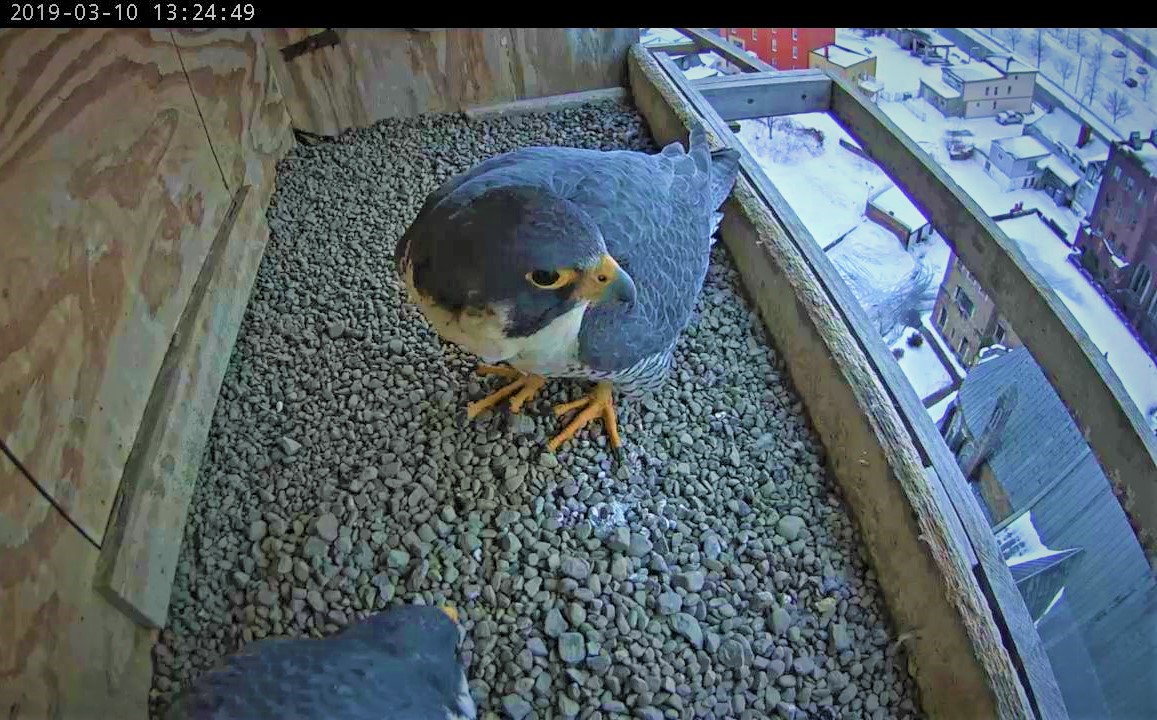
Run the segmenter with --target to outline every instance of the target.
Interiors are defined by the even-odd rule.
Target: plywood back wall
[[[338,42],[285,60],[279,52],[271,52],[271,60],[279,81],[295,128],[328,136],[353,127],[363,127],[388,117],[410,117],[429,112],[446,112],[525,99],[626,85],[626,56],[631,45],[640,39],[637,28],[538,28],[388,29],[336,29]],[[294,44],[324,30],[319,28],[265,30],[271,51]]]
[[[0,30],[0,438],[10,454],[0,456],[0,712],[5,717],[145,717],[151,643],[149,631],[95,590],[99,554],[118,550],[109,532],[114,508],[123,502],[127,466],[146,429],[162,421],[145,412],[158,386],[205,370],[177,365],[160,374],[183,319],[205,294],[207,258],[222,254],[247,257],[246,277],[230,277],[233,303],[242,309],[268,234],[263,215],[273,188],[275,162],[292,144],[288,114],[270,70],[264,34],[261,30],[168,31],[144,29]],[[135,494],[174,507],[163,477],[148,472],[137,479],[148,488]],[[228,338],[241,313],[218,313],[203,333]],[[216,390],[210,377],[192,389],[210,411]],[[183,513],[164,516],[179,543]],[[150,570],[142,560],[133,569]]]

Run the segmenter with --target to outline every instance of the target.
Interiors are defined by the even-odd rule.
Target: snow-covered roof
[[[1127,142],[1119,146],[1119,150],[1126,152],[1138,160],[1142,166],[1150,176],[1157,177],[1157,147],[1146,139],[1141,145],[1140,149],[1135,149]]]
[[[830,44],[810,51],[816,55],[839,67],[847,68],[870,59],[872,56],[834,44]]]
[[[641,34],[641,43],[645,45],[655,44],[676,43],[681,43],[690,42],[689,38],[674,28],[643,28]]]
[[[1008,58],[1005,56],[990,56],[984,62],[991,66],[1003,75],[1032,72],[1036,72],[1036,69],[1019,61],[1014,58]]]
[[[964,83],[994,80],[999,79],[1003,77],[1003,73],[995,67],[986,63],[980,62],[973,62],[966,65],[957,65],[942,69],[946,73],[951,73],[957,76]]]
[[[1081,175],[1071,168],[1062,160],[1058,157],[1054,155],[1050,155],[1038,162],[1038,167],[1049,170],[1067,186],[1071,188],[1079,183],[1081,179]]]
[[[697,65],[684,71],[684,75],[689,79],[694,80],[721,75],[720,71],[714,67],[703,65]]]
[[[1047,156],[1051,152],[1038,140],[1031,136],[1021,135],[1010,138],[1000,138],[993,141],[993,145],[998,145],[1006,152],[1017,159],[1026,159]]]
[[[946,99],[952,99],[959,98],[962,93],[944,83],[942,79],[938,77],[926,77],[921,79],[921,82],[929,87],[937,94]]]
[[[902,225],[910,231],[914,231],[928,224],[928,220],[921,212],[907,197],[897,185],[893,185],[869,200],[869,204],[879,210],[892,216]]]
[[[1028,123],[1044,137],[1055,143],[1062,144],[1070,150],[1084,163],[1108,160],[1109,147],[1101,138],[1092,133],[1084,147],[1077,148],[1082,123],[1076,117],[1057,106],[1050,112],[1042,113]]]

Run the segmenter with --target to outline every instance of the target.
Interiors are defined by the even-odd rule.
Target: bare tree
[[[1074,64],[1070,56],[1064,54],[1057,57],[1053,60],[1053,66],[1062,79],[1062,85],[1066,86],[1069,79],[1073,74],[1075,70]]]
[[[1009,43],[1012,50],[1015,53],[1017,46],[1023,38],[1023,30],[1020,28],[1009,28],[1007,34]]]
[[[1038,27],[1030,38],[1029,45],[1030,52],[1036,57],[1036,66],[1038,69],[1041,67],[1046,48],[1045,45],[1044,30]]]
[[[1049,31],[1052,36],[1058,41],[1064,43],[1068,33],[1066,28],[1051,28]]]
[[[1106,97],[1104,103],[1105,108],[1109,111],[1112,116],[1114,124],[1119,119],[1132,113],[1133,108],[1126,94],[1114,88]]]
[[[1101,71],[1103,67],[1106,53],[1102,44],[1098,43],[1090,47],[1087,56],[1089,73],[1086,77],[1085,94],[1088,103],[1091,104],[1094,98],[1098,87]]]
[[[1072,45],[1073,50],[1079,54],[1081,54],[1086,40],[1086,30],[1083,28],[1074,28],[1074,37]]]

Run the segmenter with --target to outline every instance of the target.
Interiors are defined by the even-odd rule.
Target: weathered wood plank
[[[5,483],[0,519],[0,662],[0,714],[12,720],[115,718],[147,718],[148,694],[152,677],[151,651],[157,635],[138,626],[92,591],[91,582],[98,551],[15,470],[5,456],[0,454],[0,481]]]
[[[1153,566],[1157,569],[1157,441],[1107,361],[1097,349],[1077,320],[1019,249],[946,172],[872,104],[866,101],[843,78],[833,78],[832,112],[835,117],[935,225],[1003,313],[1049,379],[1085,437],[1110,481]]]
[[[187,515],[224,375],[268,237],[264,214],[267,205],[244,185],[234,198],[234,213],[226,217],[156,382],[124,479],[103,549],[95,585],[110,600],[141,625],[158,629],[164,628]]]
[[[714,33],[700,28],[674,28],[678,31],[692,39],[701,49],[713,51],[746,71],[767,72],[777,72],[776,68],[757,57],[748,53]]]
[[[123,470],[161,361],[228,202],[224,184],[169,32],[133,29],[81,30],[9,30],[0,40],[0,108],[0,223],[5,235],[0,250],[0,435],[27,469],[98,543],[102,537]]]
[[[771,76],[751,77],[747,74],[729,76],[724,78],[708,78],[692,83],[725,121],[778,116],[793,114],[829,111],[831,98],[831,80],[823,71],[810,70],[784,72]]]
[[[494,105],[467,108],[464,113],[469,119],[475,121],[495,117],[554,111],[605,101],[625,101],[630,97],[626,87],[609,88],[535,98]]]
[[[251,186],[261,193],[272,189],[275,179],[276,163],[293,144],[289,115],[280,86],[271,68],[270,55],[277,51],[268,45],[265,32],[253,29],[180,30],[174,32],[175,42],[211,141],[220,163],[230,192],[235,193],[243,185]]]
[[[1030,717],[1032,712],[991,614],[959,548],[954,544],[945,512],[928,486],[921,459],[883,384],[800,247],[800,241],[767,206],[755,188],[762,175],[746,153],[743,173],[726,213],[721,232],[768,327],[788,363],[794,382],[827,449],[833,469],[857,520],[895,622],[902,631],[914,631],[909,647],[926,712],[934,717]],[[713,115],[675,67],[640,50],[631,53],[632,88],[636,102],[660,143],[684,137],[696,114]],[[717,144],[736,142],[717,116],[709,125]]]
[[[407,117],[429,112],[457,112],[467,108],[625,85],[625,57],[630,45],[638,41],[638,28],[455,28],[423,33],[400,29],[339,29],[340,44],[315,50],[286,62],[278,56],[272,60],[295,128],[330,135],[390,117]],[[273,49],[301,40],[318,29],[265,31]]]
[[[277,83],[269,71],[263,34],[248,30],[176,31],[176,44],[229,185],[236,188],[230,210],[218,230],[154,387],[125,473],[102,551],[97,585],[108,598],[141,624],[161,629],[166,621],[171,589],[189,506],[224,374],[268,238],[265,213],[275,185],[276,163],[293,144],[288,117]]]

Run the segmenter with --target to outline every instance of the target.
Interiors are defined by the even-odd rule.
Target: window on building
[[[1127,176],[1125,180],[1125,186],[1127,191],[1131,191],[1135,184],[1133,177]]]
[[[771,48],[772,52],[777,52],[777,40],[774,36],[772,39]]]
[[[992,108],[995,109],[997,106],[997,102],[994,100],[992,104]]]
[[[752,28],[751,31],[751,37],[752,41],[758,40],[757,39],[757,28]]]
[[[996,343],[1002,344],[1006,336],[1006,332],[1003,324],[998,322],[995,329],[994,334],[994,339]]]
[[[986,86],[985,89],[985,95],[989,97],[990,93],[991,88]]]
[[[1114,180],[1119,180],[1121,177],[1121,170],[1120,166],[1114,166],[1112,176]]]
[[[798,48],[799,47],[793,46],[792,51],[792,55],[793,59],[798,59]]]
[[[942,328],[946,322],[947,316],[946,307],[942,305],[937,316],[937,325]]]
[[[960,340],[959,349],[959,353],[962,359],[965,359],[969,349],[969,343],[966,337],[962,336]]]
[[[793,28],[792,31],[792,39],[794,40],[798,40],[798,28]]]
[[[1010,95],[1011,93],[1012,87],[1010,84],[1007,88],[1007,90],[1006,94]]]
[[[961,287],[957,287],[955,295],[956,302],[961,312],[966,318],[972,318],[975,307],[972,301]]]
[[[1130,288],[1139,298],[1143,297],[1148,290],[1151,279],[1151,273],[1148,267],[1143,264],[1139,264],[1134,272],[1133,277],[1130,283]]]

